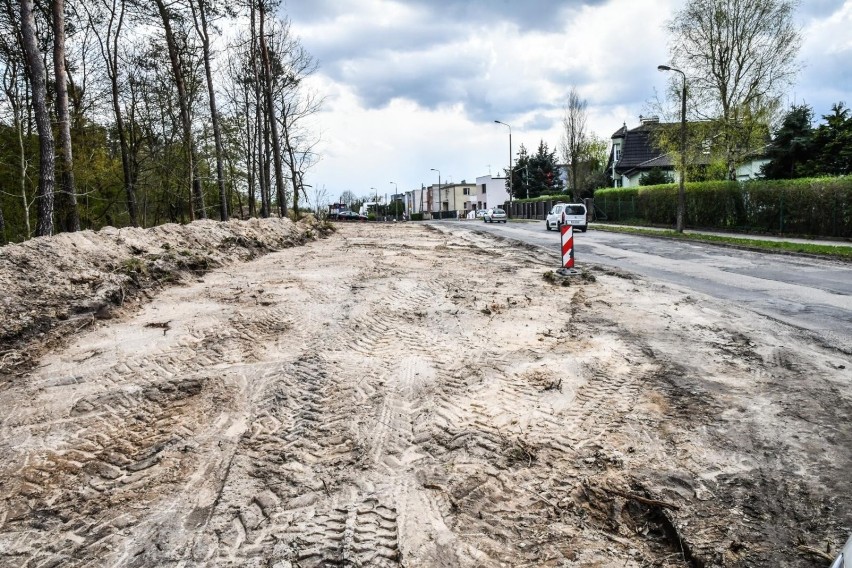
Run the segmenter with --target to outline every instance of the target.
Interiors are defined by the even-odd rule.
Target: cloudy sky
[[[649,114],[651,100],[666,89],[667,74],[656,71],[657,65],[669,61],[664,24],[682,0],[287,0],[283,6],[303,44],[321,64],[310,85],[327,98],[323,110],[316,118],[322,160],[309,172],[307,183],[326,190],[332,201],[347,189],[358,195],[393,193],[395,181],[400,192],[437,182],[437,168],[443,181],[472,181],[478,176],[499,173],[509,162],[508,127],[493,123],[495,119],[512,125],[513,152],[522,144],[534,150],[542,138],[551,148],[558,147],[563,106],[572,85],[589,104],[589,129],[607,139],[623,124],[637,126],[639,114]],[[787,102],[808,102],[818,116],[829,112],[832,102],[852,100],[852,0],[802,0],[796,16],[804,39],[800,59],[803,68]]]

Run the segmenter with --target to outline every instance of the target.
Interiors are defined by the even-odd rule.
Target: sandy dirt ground
[[[793,328],[705,297],[607,269],[590,267],[567,284],[544,277],[554,268],[555,255],[472,233],[414,225],[353,224],[321,240],[292,239],[292,246],[149,289],[105,317],[81,316],[60,341],[20,333],[5,347],[0,394],[0,566],[514,567],[531,566],[823,566],[852,530],[852,356],[847,346],[826,345]],[[21,301],[5,290],[6,308]],[[20,317],[39,318],[36,304]]]

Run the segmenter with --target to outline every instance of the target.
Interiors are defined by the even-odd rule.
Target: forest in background
[[[317,69],[317,63],[296,38],[277,0],[0,0],[0,243],[24,241],[30,237],[107,226],[147,226],[205,218],[219,219],[297,215],[306,198],[303,175],[317,160],[318,134],[311,129],[309,118],[319,110],[323,99],[303,82]]]

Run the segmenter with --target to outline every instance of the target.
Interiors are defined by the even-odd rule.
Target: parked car
[[[553,228],[560,229],[563,224],[569,224],[583,232],[587,232],[587,212],[584,204],[557,203],[551,209],[546,219],[546,228],[549,232]]]
[[[507,215],[505,211],[499,208],[493,208],[487,210],[486,214],[482,217],[485,222],[501,222],[506,223],[507,219]]]
[[[481,210],[477,210],[475,216],[477,218],[483,218],[487,214],[487,210],[485,209],[479,209]]]
[[[342,211],[337,214],[336,219],[342,221],[365,221],[368,219],[367,216],[361,215],[353,211]]]
[[[838,556],[832,564],[830,568],[852,568],[852,536],[850,536],[845,545]]]

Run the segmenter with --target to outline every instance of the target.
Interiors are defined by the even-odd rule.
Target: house
[[[640,177],[644,174],[656,169],[669,173],[673,182],[678,182],[680,177],[677,167],[677,156],[663,151],[657,144],[657,137],[663,129],[672,129],[675,134],[680,127],[680,123],[661,123],[657,116],[645,117],[640,116],[640,126],[628,130],[625,124],[611,136],[612,145],[607,166],[607,171],[615,187],[628,187],[640,185]],[[737,167],[737,179],[743,181],[760,177],[761,166],[769,160],[757,155]],[[691,157],[691,165],[708,165],[713,161],[709,150],[697,159]]]
[[[673,155],[664,152],[658,147],[655,138],[661,129],[679,127],[679,124],[661,123],[658,117],[640,117],[640,126],[629,130],[625,124],[611,136],[612,145],[607,166],[607,170],[613,182],[613,187],[622,187],[639,186],[639,177],[655,168],[671,173],[673,181],[677,181],[679,175],[675,168]]]
[[[475,191],[468,196],[468,200],[465,211],[502,207],[505,202],[509,201],[509,195],[506,187],[507,179],[504,177],[493,177],[489,175],[476,177]]]
[[[474,185],[463,181],[459,183],[451,183],[433,184],[427,187],[423,186],[419,189],[408,191],[403,194],[406,215],[424,213],[426,218],[442,218],[460,216],[467,210],[470,196],[478,190]]]

